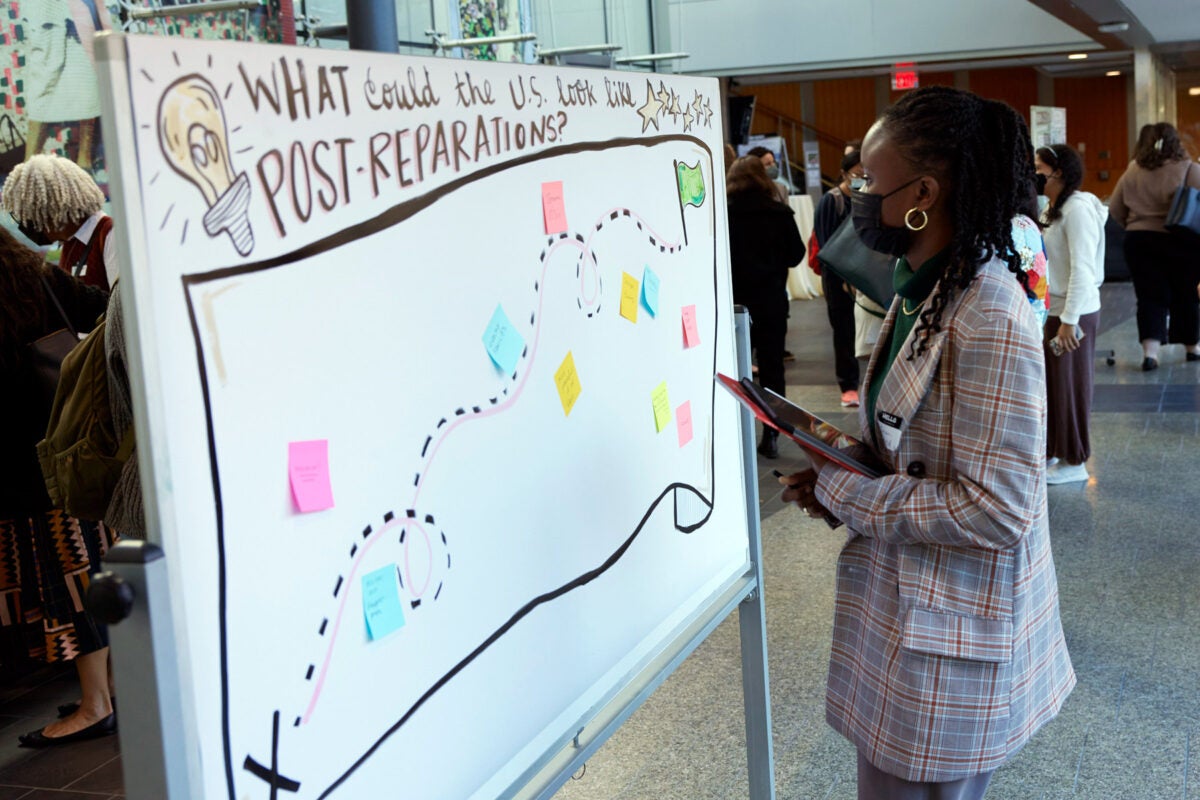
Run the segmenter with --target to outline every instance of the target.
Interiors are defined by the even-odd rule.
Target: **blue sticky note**
[[[648,309],[652,316],[656,316],[659,304],[659,296],[660,278],[646,265],[644,272],[642,283],[642,300],[644,305]]]
[[[395,564],[391,564],[364,575],[362,579],[363,606],[369,640],[378,640],[399,629],[405,624],[404,616],[398,590],[398,583]]]
[[[525,346],[524,339],[510,322],[501,305],[498,304],[482,337],[488,353],[495,364],[507,374],[513,372]]]

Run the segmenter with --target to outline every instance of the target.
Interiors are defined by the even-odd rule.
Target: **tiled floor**
[[[1060,715],[997,775],[988,800],[1049,800],[1056,798],[1135,800],[1200,797],[1200,768],[1190,754],[1200,739],[1200,527],[1195,518],[1200,440],[1200,363],[1185,363],[1180,347],[1164,348],[1159,371],[1141,373],[1130,285],[1105,286],[1100,351],[1115,350],[1115,365],[1097,358],[1092,479],[1085,484],[1050,487],[1051,521],[1065,630],[1080,683]],[[781,799],[843,800],[854,797],[854,751],[825,725],[822,702],[832,604],[832,566],[842,535],[781,505],[770,468],[786,471],[804,461],[790,444],[777,462],[762,462],[761,489],[777,791]],[[737,620],[728,619],[559,794],[560,800],[724,800],[747,796]],[[48,722],[55,707],[77,695],[71,673],[56,669],[0,687],[0,800],[56,800],[121,797],[122,784],[117,736],[39,752],[16,748],[16,735]],[[793,302],[788,346],[797,356],[787,367],[789,393],[836,424],[854,428],[856,416],[840,408],[832,377],[830,336],[823,301]]]

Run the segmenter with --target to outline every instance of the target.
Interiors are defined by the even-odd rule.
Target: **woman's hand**
[[[1060,323],[1058,330],[1054,338],[1058,340],[1062,348],[1063,352],[1071,352],[1079,348],[1079,341],[1078,337],[1079,331],[1077,326],[1064,323]]]
[[[815,497],[815,485],[818,473],[813,469],[807,469],[790,475],[780,476],[778,480],[785,488],[781,495],[781,499],[786,503],[796,502],[811,518],[829,518],[829,513]]]

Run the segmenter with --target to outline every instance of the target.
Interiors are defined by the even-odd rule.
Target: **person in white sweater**
[[[1048,484],[1076,482],[1089,479],[1085,464],[1090,455],[1089,423],[1093,390],[1095,346],[1101,310],[1100,288],[1104,277],[1106,208],[1095,195],[1081,190],[1083,163],[1077,152],[1064,143],[1038,149],[1035,158],[1039,188],[1050,202],[1042,216],[1050,305],[1044,332],[1048,402],[1047,460],[1051,463],[1046,475]]]

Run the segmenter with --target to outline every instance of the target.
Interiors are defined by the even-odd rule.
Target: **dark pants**
[[[1137,303],[1137,320],[1139,340],[1153,339],[1164,343],[1171,342],[1191,346],[1200,341],[1200,302],[1197,295],[1197,284],[1200,279],[1200,248],[1172,234],[1163,232],[1131,231],[1125,235],[1124,252],[1134,286]]]
[[[855,355],[854,296],[846,289],[844,281],[830,274],[827,270],[822,273],[821,280],[827,306],[827,315],[833,331],[833,338],[836,378],[841,391],[857,390],[859,381],[859,365]]]
[[[1045,359],[1047,394],[1047,458],[1058,458],[1070,465],[1083,464],[1090,456],[1089,426],[1093,394],[1095,346],[1099,325],[1100,311],[1080,316],[1078,327],[1086,334],[1077,350],[1056,357],[1049,348],[1045,347]],[[1061,321],[1059,317],[1050,316],[1044,328],[1044,342],[1048,343],[1057,332]]]
[[[983,798],[994,771],[987,772],[955,781],[932,783],[914,783],[878,770],[859,753],[858,758],[858,800],[979,800]]]
[[[786,393],[783,356],[787,327],[788,304],[785,296],[765,302],[750,302],[746,304],[751,316],[751,343],[755,350],[758,369],[758,382],[763,386],[772,390],[781,395]]]

